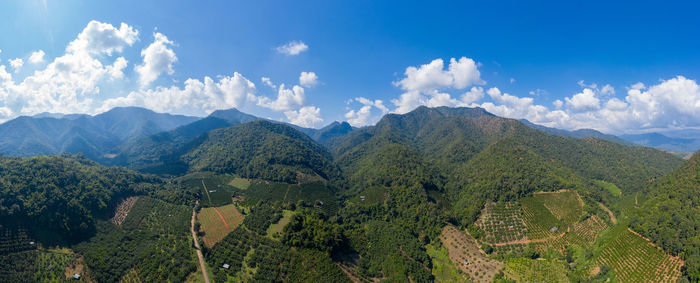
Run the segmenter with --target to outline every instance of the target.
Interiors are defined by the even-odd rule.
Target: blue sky
[[[358,126],[375,123],[384,113],[409,111],[417,106],[480,106],[500,116],[529,119],[536,123],[568,129],[593,128],[612,133],[700,129],[700,93],[696,81],[700,74],[700,23],[695,2],[663,2],[559,1],[545,2],[503,1],[444,2],[384,1],[182,1],[47,1],[3,1],[0,6],[0,120],[43,112],[76,112],[97,113],[114,106],[137,105],[158,111],[203,116],[215,109],[235,107],[253,114],[316,128],[337,120],[347,120]],[[278,48],[290,43],[304,43],[298,54],[286,54]],[[41,61],[29,59],[40,49],[44,54]],[[300,82],[301,72],[307,72],[305,83]],[[455,71],[451,73],[449,65],[453,57]],[[271,87],[261,80],[268,77]]]

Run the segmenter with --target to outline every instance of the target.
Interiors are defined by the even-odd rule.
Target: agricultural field
[[[232,203],[228,205],[219,207],[206,207],[201,209],[197,216],[198,220],[201,225],[199,230],[205,234],[201,237],[205,245],[211,247],[240,225],[243,221],[244,217]]]
[[[559,220],[565,225],[570,225],[579,221],[583,211],[583,202],[577,193],[573,191],[561,191],[557,192],[540,192],[533,194],[532,198],[533,198],[539,201]]]
[[[611,268],[615,274],[616,279],[621,282],[676,282],[681,273],[682,260],[668,254],[631,230],[627,229],[623,226],[619,226],[612,230],[609,234],[604,236],[607,238],[601,250],[596,259],[597,264],[603,264]]]
[[[490,282],[493,278],[503,267],[502,263],[494,259],[487,257],[479,248],[477,243],[473,238],[454,226],[450,225],[446,225],[441,232],[440,238],[443,245],[448,251],[449,257],[453,264],[468,276],[471,281],[478,282]]]
[[[289,203],[295,203],[302,201],[309,205],[316,205],[322,203],[319,208],[330,215],[335,214],[339,207],[332,188],[323,183],[319,182],[299,184],[292,184],[254,180],[248,189],[244,191],[247,203],[255,203],[262,200],[263,201]]]
[[[464,272],[456,268],[454,263],[450,260],[448,250],[444,247],[435,247],[431,245],[427,245],[426,250],[427,254],[431,257],[432,263],[432,273],[435,278],[435,282],[456,282],[467,281],[468,279]]]
[[[599,234],[608,227],[600,218],[594,215],[585,220],[571,226],[573,227],[563,235],[559,237],[555,237],[548,241],[535,243],[534,246],[537,251],[541,253],[550,248],[563,254],[563,253],[567,247],[575,245],[584,248],[591,248],[597,239]]]
[[[526,258],[515,258],[517,259],[509,260],[505,265],[504,274],[508,277],[514,279],[518,282],[569,282],[566,276],[567,270],[567,266],[566,262],[557,260],[537,260]]]
[[[222,174],[215,174],[208,172],[200,172],[187,175],[179,179],[180,183],[192,190],[200,193],[200,203],[203,207],[218,206],[222,206],[230,204],[233,202],[232,198],[234,194],[239,194],[240,190],[229,184],[235,179],[232,175]]]
[[[566,225],[557,219],[544,204],[539,198],[531,197],[520,199],[523,211],[523,219],[527,228],[527,235],[529,239],[543,239],[553,237],[558,235],[565,231]],[[553,227],[557,231],[550,231]]]
[[[484,233],[483,241],[490,244],[510,242],[526,239],[527,229],[521,217],[522,213],[520,205],[516,202],[506,202],[504,203],[487,203],[482,211],[481,215],[476,224]]]

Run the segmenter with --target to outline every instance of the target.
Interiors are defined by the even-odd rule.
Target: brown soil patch
[[[495,274],[502,270],[504,265],[502,262],[492,259],[486,256],[473,238],[453,225],[448,225],[443,228],[440,239],[444,247],[448,250],[448,254],[450,259],[456,267],[469,275],[470,281],[477,282],[491,282]]]
[[[137,195],[132,197],[129,197],[122,201],[116,208],[114,217],[110,219],[110,222],[118,226],[122,226],[121,225],[126,218],[130,210],[136,202],[138,199]]]
[[[601,209],[605,210],[608,214],[610,218],[612,223],[615,224],[617,223],[617,220],[613,212],[603,204],[599,202],[600,203],[598,203],[601,208]]]

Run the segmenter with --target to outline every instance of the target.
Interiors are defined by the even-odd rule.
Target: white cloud
[[[409,92],[414,91],[430,91],[441,88],[450,88],[463,89],[474,84],[484,84],[480,77],[480,73],[474,60],[464,57],[458,60],[452,58],[447,70],[444,70],[444,63],[442,59],[436,59],[428,64],[424,64],[419,67],[410,66],[404,71],[405,78],[399,81],[394,82],[394,84]]]
[[[156,32],[154,35],[154,41],[146,48],[142,50],[141,55],[143,58],[143,63],[135,68],[136,72],[140,75],[139,80],[141,87],[145,87],[154,81],[164,72],[170,74],[174,73],[173,65],[178,59],[172,49],[169,47],[175,44],[164,35]]]
[[[45,52],[42,50],[37,50],[39,51],[32,52],[32,53],[29,58],[29,62],[33,64],[35,64],[40,63],[44,61]]]
[[[513,78],[510,78],[509,82],[511,83],[509,84],[512,84],[516,82],[517,81]]]
[[[558,99],[554,101],[553,104],[554,105],[556,109],[561,109],[563,106],[563,101]]]
[[[284,54],[293,56],[301,53],[305,51],[309,48],[304,42],[300,41],[292,41],[288,43],[283,45],[276,48],[277,52]]]
[[[278,86],[274,85],[269,77],[262,77],[261,80],[262,83],[270,87],[271,88],[276,89],[277,87]]]
[[[344,115],[347,120],[347,122],[354,126],[364,126],[376,123],[382,116],[386,114],[390,111],[384,104],[382,100],[372,100],[362,97],[358,97],[350,101],[347,103],[352,103],[353,101],[361,103],[363,105],[360,109],[356,110],[350,110]],[[377,109],[373,112],[372,109]]]
[[[320,113],[320,108],[312,106],[305,106],[297,110],[293,110],[285,111],[284,113],[290,123],[300,126],[305,127],[316,127],[321,124],[323,120]]]
[[[614,95],[615,93],[615,89],[609,84],[607,84],[603,86],[603,87],[600,91],[601,94],[606,95]]]
[[[308,88],[316,86],[318,83],[318,78],[315,72],[301,72],[299,79],[299,82],[301,86],[308,87]]]
[[[450,63],[446,70],[442,59],[436,59],[427,64],[422,65],[418,67],[411,66],[407,68],[404,73],[405,77],[398,81],[392,82],[396,86],[406,91],[397,99],[390,100],[398,107],[393,112],[400,113],[406,113],[421,105],[427,105],[432,107],[441,106],[464,106],[480,98],[478,91],[474,93],[469,92],[462,96],[461,100],[452,98],[450,94],[440,90],[456,89],[460,90],[476,84],[486,84],[481,78],[477,63],[473,59],[462,57],[458,60],[454,58],[450,59]],[[483,97],[483,89],[480,96]],[[473,91],[479,90],[472,88]]]
[[[285,88],[285,84],[281,84],[278,89],[278,93],[277,98],[273,100],[267,97],[259,97],[257,104],[260,106],[271,109],[277,111],[286,111],[301,107],[304,103],[305,99],[305,91],[302,87],[295,85],[290,89]]]
[[[94,20],[89,22],[85,29],[81,32],[75,40],[70,43],[66,50],[70,53],[81,53],[86,52],[92,54],[106,54],[111,56],[114,52],[121,53],[124,47],[131,46],[134,42],[138,40],[138,31],[122,22],[119,29],[107,23],[102,23]]]
[[[589,88],[585,88],[582,92],[574,95],[570,98],[565,98],[566,104],[569,107],[577,111],[585,111],[590,110],[599,109],[599,105],[600,101],[595,95],[594,91]]]
[[[24,65],[24,61],[20,58],[16,58],[14,59],[10,59],[9,62],[12,68],[14,69],[15,73],[18,73],[23,65]]]
[[[65,113],[89,113],[94,110],[93,101],[99,98],[101,83],[123,77],[123,70],[126,66],[126,60],[121,57],[117,59],[110,65],[103,65],[103,62],[109,63],[109,56],[113,53],[121,52],[124,47],[129,46],[137,39],[137,32],[127,25],[122,23],[120,30],[109,24],[92,21],[85,28],[67,47],[64,55],[56,58],[43,69],[36,71],[20,82],[16,82],[10,77],[0,73],[4,81],[0,87],[0,93],[4,99],[0,102],[0,106],[10,109],[13,115],[30,115],[47,111]]]
[[[157,87],[156,89],[135,91],[126,96],[106,100],[98,112],[106,111],[117,106],[142,106],[160,112],[164,112],[189,115],[204,116],[218,109],[241,108],[248,102],[257,101],[255,85],[236,71],[233,76],[223,76],[217,83],[209,77],[205,77],[203,82],[196,79],[189,79],[185,81],[183,89],[176,86],[166,87]]]

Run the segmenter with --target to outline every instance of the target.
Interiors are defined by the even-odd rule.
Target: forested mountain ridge
[[[657,179],[645,190],[648,199],[635,210],[631,226],[637,231],[650,239],[674,255],[680,255],[685,261],[686,271],[692,281],[700,281],[700,152],[696,152],[693,157],[686,161],[682,166],[666,176]]]
[[[67,153],[81,153],[94,160],[102,160],[105,154],[110,154],[117,146],[126,141],[134,138],[170,130],[182,125],[187,124],[199,119],[195,117],[157,113],[146,109],[135,107],[119,107],[94,116],[84,115],[57,118],[45,117],[28,117],[24,116],[11,120],[0,125],[0,153],[8,155],[27,156]]]
[[[225,173],[233,173],[250,178],[258,178],[276,181],[299,182],[298,174],[317,175],[327,180],[340,178],[340,172],[332,161],[329,153],[321,146],[302,133],[286,125],[259,120],[227,128],[214,130],[207,133],[199,144],[194,146],[181,156],[182,160],[188,164],[191,170],[197,171],[201,170]]]

